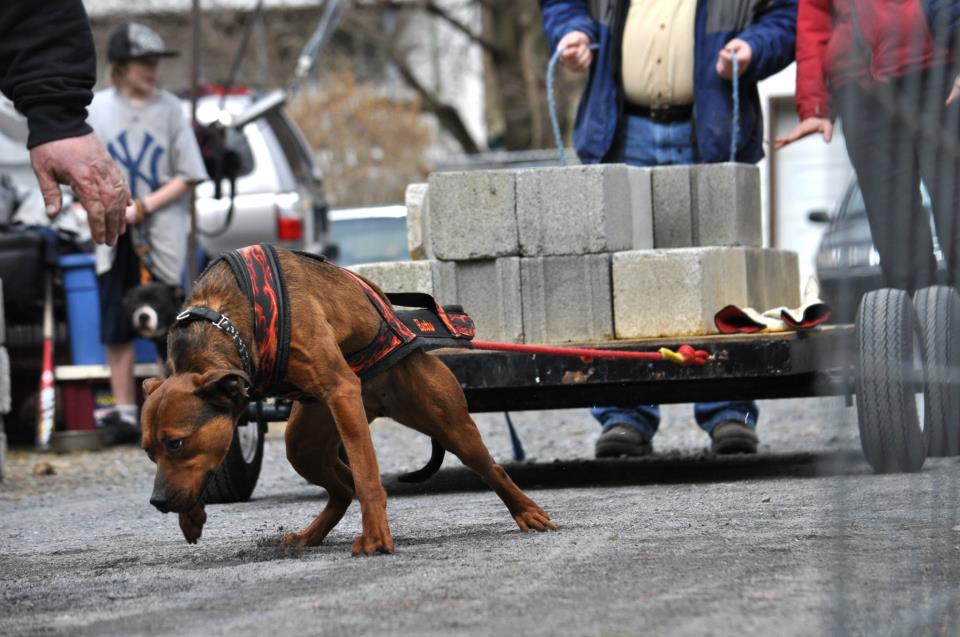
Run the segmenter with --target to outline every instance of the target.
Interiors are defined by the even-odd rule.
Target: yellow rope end
[[[658,350],[664,360],[680,364],[684,364],[686,362],[683,356],[669,349],[670,348],[663,347]]]

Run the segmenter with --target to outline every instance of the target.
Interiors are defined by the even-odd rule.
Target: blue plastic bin
[[[73,365],[106,364],[106,350],[100,340],[100,325],[99,300],[94,255],[85,253],[60,255],[59,263],[63,276],[72,361]],[[152,341],[140,338],[134,342],[136,363],[148,363],[155,362],[157,357],[156,348]]]

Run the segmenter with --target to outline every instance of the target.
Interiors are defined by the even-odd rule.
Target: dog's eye
[[[165,446],[168,452],[174,453],[180,451],[183,446],[185,442],[183,438],[179,439],[168,440],[165,442]]]

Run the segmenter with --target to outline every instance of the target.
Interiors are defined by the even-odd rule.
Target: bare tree
[[[410,49],[401,35],[402,29],[409,28],[402,17],[417,14],[435,20],[467,38],[481,48],[483,52],[486,120],[493,144],[508,150],[521,150],[546,147],[552,143],[547,114],[545,75],[549,52],[542,30],[538,5],[534,0],[464,0],[449,2],[441,0],[358,0],[345,16],[344,29],[381,49],[410,88],[420,96],[422,108],[436,116],[441,127],[455,139],[465,153],[477,153],[485,144],[471,135],[461,113],[432,86],[419,77],[410,63]],[[564,74],[558,78],[558,101],[561,121],[568,127],[572,104],[582,85],[582,79]],[[384,15],[395,16],[393,32],[384,32]],[[471,13],[480,17],[475,25],[463,19],[462,15]]]
[[[402,201],[407,183],[424,180],[429,171],[425,156],[431,135],[416,97],[410,100],[388,98],[370,84],[357,84],[349,60],[338,60],[321,85],[301,91],[290,105],[290,112],[317,153],[316,158],[325,178],[328,201],[332,207],[366,206]]]

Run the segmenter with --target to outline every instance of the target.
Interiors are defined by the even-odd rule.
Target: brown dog
[[[522,531],[556,529],[548,515],[516,486],[488,452],[467,409],[466,400],[455,377],[439,359],[418,350],[363,384],[345,360],[345,354],[361,350],[377,336],[383,320],[353,276],[340,268],[284,250],[276,250],[285,277],[293,326],[285,381],[316,402],[295,402],[285,432],[287,457],[298,474],[328,491],[328,502],[316,519],[300,532],[284,536],[283,545],[318,546],[341,519],[355,495],[361,503],[362,531],[352,545],[353,555],[393,552],[394,544],[386,516],[386,497],[367,423],[375,417],[388,416],[431,437],[462,460],[498,494]],[[247,408],[249,383],[234,339],[207,321],[195,321],[169,333],[169,378],[144,381],[147,398],[142,411],[143,448],[158,467],[151,501],[161,512],[176,511],[187,542],[196,543],[206,519],[202,498],[205,485],[227,455],[238,417]],[[221,261],[210,268],[196,286],[185,306],[204,306],[228,316],[247,345],[255,366],[260,362],[253,344],[252,308],[228,265]],[[348,467],[337,456],[341,441],[351,462]]]

